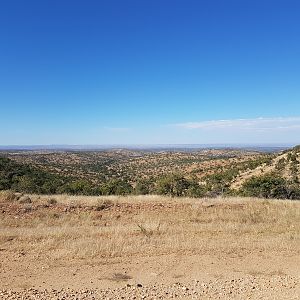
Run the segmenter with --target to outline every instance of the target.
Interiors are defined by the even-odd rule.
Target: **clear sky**
[[[300,0],[294,0],[100,0],[96,1],[56,0],[0,0],[0,145],[65,144],[86,144],[223,143],[300,143]]]

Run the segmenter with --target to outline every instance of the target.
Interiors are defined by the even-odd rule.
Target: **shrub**
[[[92,193],[92,187],[90,183],[88,181],[84,180],[75,180],[68,183],[62,188],[63,192],[70,194],[77,195],[88,195]]]
[[[290,198],[290,193],[287,181],[283,178],[275,174],[267,174],[269,175],[256,176],[249,179],[242,185],[241,192],[244,196],[256,197],[269,198]]]
[[[58,189],[67,182],[69,181],[67,177],[52,174],[43,170],[26,165],[17,163],[7,158],[0,157],[0,190],[4,190],[9,189],[19,192],[34,193],[57,193]]]
[[[177,196],[182,196],[186,195],[186,193],[190,185],[188,180],[186,179],[182,176],[175,174],[171,174],[162,177],[157,181],[156,186],[156,191],[157,193],[162,195]]]
[[[131,194],[133,190],[131,185],[126,181],[119,179],[113,179],[111,180],[110,180],[101,186],[101,190],[103,195],[126,195]]]
[[[286,164],[286,160],[285,158],[281,158],[281,160],[280,158],[275,166],[276,170],[280,171],[284,169]]]
[[[209,192],[209,195],[213,197],[229,193],[230,189],[230,185],[234,178],[239,174],[239,170],[236,168],[231,168],[231,169],[221,172],[216,173],[208,176],[205,179],[207,183]]]
[[[205,196],[207,191],[205,187],[200,185],[196,182],[192,181],[186,192],[186,196],[196,198],[200,198]]]
[[[153,189],[153,183],[149,180],[143,179],[138,181],[137,181],[136,185],[134,189],[134,194],[139,195],[146,195],[151,193]]]
[[[161,195],[178,196],[176,197],[182,196],[197,197],[203,197],[206,191],[204,187],[199,185],[197,181],[196,180],[186,179],[185,177],[178,174],[170,174],[162,177],[157,180],[156,185],[156,193],[157,193]]]

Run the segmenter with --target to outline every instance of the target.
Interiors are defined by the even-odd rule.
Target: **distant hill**
[[[276,174],[284,179],[298,183],[300,178],[300,145],[292,149],[281,152],[278,154],[273,156],[271,160],[263,163],[253,169],[249,169],[242,172],[234,178],[234,181],[231,186],[234,189],[239,189],[243,184],[247,180],[252,177],[256,176],[260,176],[270,174]]]
[[[3,151],[0,160],[0,189],[10,189],[21,192],[32,193],[62,193],[96,195],[125,194],[164,194],[174,196],[184,196],[197,197],[206,196],[210,197],[232,195],[256,196],[270,198],[287,198],[291,199],[300,198],[300,187],[299,183],[300,175],[300,146],[279,152],[266,153],[252,149],[229,148],[223,149],[199,149],[192,151],[169,150],[162,149],[158,151],[127,149],[121,149],[90,151],[54,151],[49,150],[19,151]]]

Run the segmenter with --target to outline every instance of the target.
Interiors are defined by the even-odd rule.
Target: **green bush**
[[[143,179],[138,181],[137,181],[136,185],[134,189],[134,194],[138,195],[142,195],[151,194],[153,192],[154,186],[152,181],[150,180]]]
[[[0,157],[0,190],[4,190],[9,189],[19,192],[34,193],[55,193],[59,187],[67,181],[67,178],[49,173],[40,169],[17,163],[7,158]]]
[[[156,185],[156,192],[161,195],[178,196],[183,196],[187,193],[186,192],[189,187],[189,183],[187,179],[186,179],[182,176],[175,174],[169,174],[171,175],[166,175],[158,179]]]
[[[195,182],[191,182],[186,192],[186,196],[196,198],[200,198],[205,196],[207,191],[206,192],[206,188],[202,186]]]
[[[244,196],[256,197],[267,198],[290,198],[290,191],[288,183],[285,179],[275,174],[267,174],[269,175],[256,176],[249,179],[242,185],[241,192]]]
[[[281,171],[285,168],[286,164],[286,160],[285,158],[281,158],[281,160],[280,158],[275,166],[276,170]]]
[[[60,188],[60,192],[75,195],[92,195],[93,193],[93,188],[89,182],[85,180],[75,180],[66,184],[62,187]]]
[[[205,192],[205,189],[196,182],[196,180],[187,179],[183,176],[178,174],[171,174],[163,176],[157,180],[156,185],[156,193],[162,195],[177,196],[177,197],[181,196],[200,197],[204,196]]]
[[[230,192],[230,184],[239,173],[239,170],[235,168],[231,168],[231,169],[213,174],[205,177],[205,182],[206,180],[209,192],[208,194],[213,197],[226,194]]]
[[[127,195],[132,193],[133,189],[131,185],[126,181],[119,179],[112,179],[105,183],[101,186],[101,190],[103,195]]]

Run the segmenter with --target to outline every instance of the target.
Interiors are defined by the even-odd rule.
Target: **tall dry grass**
[[[32,204],[19,204],[17,200],[9,198],[4,201],[2,195],[2,209],[13,204],[17,210],[32,206],[32,210],[22,213],[2,213],[0,221],[0,239],[1,247],[15,252],[22,251],[30,254],[37,258],[46,258],[52,260],[70,259],[74,258],[87,259],[168,254],[172,253],[211,254],[209,253],[221,254],[242,255],[254,252],[276,252],[299,253],[300,245],[300,202],[292,201],[251,199],[251,198],[201,199],[174,199],[159,196],[117,197],[73,197],[64,195],[54,196],[43,196],[31,195]],[[87,209],[92,205],[94,209]]]

